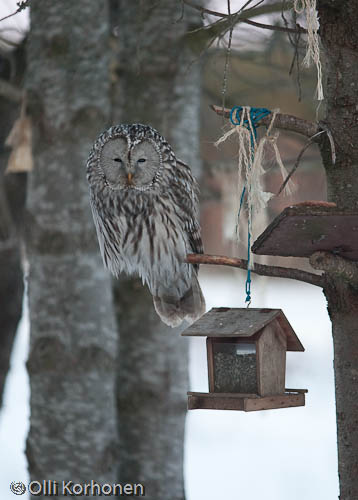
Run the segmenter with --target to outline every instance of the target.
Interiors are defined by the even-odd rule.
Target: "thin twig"
[[[334,165],[336,161],[336,151],[333,136],[331,132],[325,124],[320,123],[320,128],[327,133],[328,138],[330,143],[331,148],[331,152],[332,164]]]
[[[187,34],[193,34],[202,31],[210,31],[211,29],[212,28],[218,25],[222,22],[222,20],[218,20],[210,24],[201,26],[192,30],[187,31]]]
[[[222,18],[226,17],[226,15],[203,7],[195,4],[191,2],[188,0],[182,0],[184,4],[188,5],[189,7],[193,8],[201,13],[201,15],[206,14],[211,15],[215,17],[219,17]]]
[[[283,32],[297,34],[306,33],[306,30],[298,25],[297,24],[297,29],[285,27],[274,25],[269,25],[261,23],[246,19],[241,21],[240,22],[260,28],[274,31],[278,31]]]
[[[247,0],[247,2],[242,6],[240,10],[243,11],[251,4],[253,0]]]
[[[325,284],[325,279],[324,275],[320,275],[297,269],[259,264],[255,263],[252,272],[258,275],[272,277],[292,279],[305,282],[313,285],[323,287]],[[247,260],[224,256],[201,254],[188,254],[186,261],[191,264],[202,264],[221,265],[233,267],[241,269],[247,269]]]
[[[181,14],[179,18],[172,23],[175,24],[176,24],[182,21],[184,17],[185,8],[184,1],[185,0],[181,0]]]
[[[17,5],[18,7],[16,11],[0,19],[0,22],[10,18],[14,16],[26,8],[30,5],[30,0],[25,0],[17,2]]]
[[[296,34],[299,33],[307,33],[307,30],[298,25],[294,28],[270,25],[259,23],[247,18],[251,15],[256,15],[255,9],[258,5],[262,3],[261,0],[255,7],[245,10],[241,9],[233,14],[230,15],[208,9],[205,8],[192,3],[188,0],[183,0],[184,3],[193,8],[199,11],[201,15],[206,14],[216,17],[220,18],[219,22],[225,19],[232,19],[232,26],[239,22],[247,24],[260,28],[274,31],[278,31]],[[219,21],[208,25],[206,29],[216,25]],[[247,2],[247,6],[248,4],[251,2]]]
[[[304,153],[310,145],[314,143],[314,138],[320,135],[326,131],[322,130],[318,132],[315,135],[310,138],[300,152],[297,158],[293,167],[282,184],[279,190],[276,195],[276,196],[280,195],[280,194],[284,189],[292,176],[297,169],[299,165],[301,159]]]
[[[193,65],[194,64],[199,61],[202,57],[208,50],[212,45],[214,42],[216,38],[216,36],[215,36],[210,39],[206,45],[200,52],[198,56],[188,63],[187,67],[185,70],[185,75],[188,75],[190,70]]]
[[[294,53],[291,65],[289,71],[290,77],[293,72],[294,67],[296,62],[297,81],[298,95],[298,101],[300,102],[302,97],[301,80],[300,75],[301,75],[300,71],[299,56],[299,45],[301,32],[295,34],[293,39],[288,31],[288,38],[291,44],[294,49]],[[283,0],[281,14],[283,20],[286,28],[288,28],[288,22],[285,16],[284,12],[286,5],[286,0]],[[297,19],[297,13],[293,8],[292,11],[293,19],[295,26],[298,26]]]

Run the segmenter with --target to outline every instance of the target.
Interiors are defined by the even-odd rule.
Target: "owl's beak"
[[[128,181],[131,185],[132,181],[133,174],[129,172],[127,175],[127,176]]]

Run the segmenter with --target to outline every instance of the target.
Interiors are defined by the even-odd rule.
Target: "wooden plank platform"
[[[347,259],[358,261],[358,211],[343,211],[327,203],[313,202],[306,202],[285,208],[281,214],[277,216],[255,242],[252,247],[253,252],[260,255],[270,255],[300,257],[309,257],[315,252],[320,250],[333,252]]]
[[[244,412],[293,407],[305,406],[305,397],[306,389],[288,389],[284,394],[261,397],[256,394],[239,394],[217,393],[210,393],[188,392],[188,410],[199,409],[230,410],[245,411]]]

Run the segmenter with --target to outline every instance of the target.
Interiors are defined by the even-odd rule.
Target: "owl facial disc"
[[[162,165],[161,155],[153,140],[149,138],[145,138],[139,141],[132,142],[127,138],[119,136],[110,139],[104,144],[100,154],[100,165],[107,185],[112,189],[136,189],[143,191],[151,188],[157,179],[160,173]]]

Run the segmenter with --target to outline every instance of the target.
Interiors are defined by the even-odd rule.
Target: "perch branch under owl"
[[[320,287],[324,287],[326,281],[324,275],[320,275],[297,269],[259,264],[255,263],[253,269],[250,271],[262,276],[283,278],[292,279],[305,282]],[[242,269],[247,269],[247,260],[224,256],[201,254],[187,254],[187,262],[191,264],[203,264],[222,265],[234,267]]]
[[[309,121],[289,114],[277,113],[275,118],[274,127],[280,129],[287,130],[298,133],[307,137],[311,138],[321,130],[318,123]],[[231,109],[225,108],[224,109],[220,106],[214,105],[210,105],[211,109],[220,116],[224,116],[225,118],[229,118],[230,116]],[[262,125],[269,126],[273,117],[269,115],[258,120],[258,126]],[[321,136],[317,136],[314,142],[318,142],[321,140]]]

